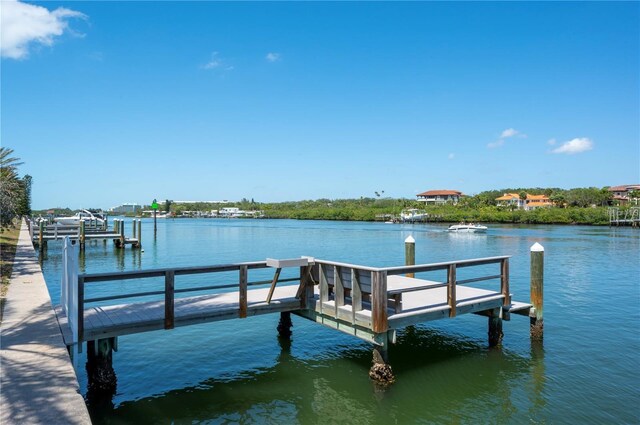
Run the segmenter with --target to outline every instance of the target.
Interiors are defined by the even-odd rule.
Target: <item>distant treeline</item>
[[[309,219],[332,220],[361,221],[383,220],[387,217],[399,215],[402,210],[408,208],[424,209],[429,213],[429,222],[453,222],[468,221],[490,223],[555,224],[577,224],[602,225],[610,223],[606,207],[614,203],[611,192],[604,188],[577,188],[568,190],[556,188],[508,188],[500,190],[486,191],[473,196],[464,197],[457,205],[425,206],[424,203],[411,199],[384,198],[380,196],[355,199],[325,199],[270,203],[257,202],[245,198],[238,202],[221,204],[200,202],[187,204],[177,204],[168,200],[160,204],[160,210],[164,211],[168,209],[178,217],[185,211],[198,211],[207,212],[227,207],[237,207],[243,210],[262,210],[267,218]],[[545,194],[554,203],[553,207],[540,208],[530,211],[517,209],[513,206],[498,206],[494,200],[505,193],[511,193],[535,195]],[[142,208],[149,209],[150,205]]]

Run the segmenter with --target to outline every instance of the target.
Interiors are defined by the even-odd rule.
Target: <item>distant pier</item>
[[[112,240],[117,248],[122,248],[129,244],[134,248],[142,248],[142,242],[141,234],[142,226],[141,220],[133,219],[131,227],[131,237],[125,236],[125,221],[121,219],[113,219],[113,228],[110,229],[106,220],[102,223],[94,220],[83,220],[76,224],[62,224],[45,220],[27,220],[28,230],[32,241],[39,246],[40,249],[44,249],[48,241],[55,240],[61,240],[68,236],[73,243],[78,243],[83,249],[87,241],[96,240]]]
[[[612,207],[608,209],[609,216],[609,220],[610,226],[625,226],[640,227],[640,207],[632,207],[624,209],[617,207]]]

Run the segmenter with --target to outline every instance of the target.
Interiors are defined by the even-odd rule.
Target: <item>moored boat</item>
[[[462,224],[457,224],[449,226],[448,231],[453,232],[458,232],[479,233],[483,233],[487,231],[487,226],[482,226],[484,225],[470,223],[466,224],[467,223],[460,223]]]

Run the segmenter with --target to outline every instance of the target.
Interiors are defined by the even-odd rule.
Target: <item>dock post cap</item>
[[[405,240],[404,242],[407,243],[415,243],[415,239],[411,236],[413,235],[409,235]]]
[[[533,252],[544,252],[544,247],[540,244],[537,242],[531,247],[530,251]]]

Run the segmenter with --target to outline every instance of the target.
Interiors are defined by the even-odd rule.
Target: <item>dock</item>
[[[46,248],[47,242],[55,240],[62,240],[68,236],[73,243],[79,243],[81,249],[85,247],[86,242],[94,240],[101,240],[105,242],[111,239],[117,248],[122,248],[129,244],[134,248],[141,248],[142,244],[141,237],[141,220],[133,220],[132,225],[132,236],[128,238],[125,234],[125,221],[121,219],[113,219],[114,226],[110,230],[106,221],[102,224],[91,220],[81,221],[77,224],[63,224],[41,220],[27,220],[28,231],[33,243],[38,245],[40,249]]]
[[[291,314],[301,317],[372,343],[374,363],[370,375],[373,379],[392,382],[393,378],[388,361],[388,346],[396,342],[397,329],[434,320],[451,319],[466,313],[488,317],[489,346],[500,345],[502,337],[502,322],[510,320],[512,313],[530,317],[533,335],[534,324],[538,322],[540,338],[542,330],[541,286],[538,308],[533,303],[513,301],[509,288],[509,255],[438,263],[379,268],[306,257],[206,266],[171,268],[95,274],[78,274],[76,246],[65,240],[61,302],[55,309],[65,342],[70,347],[81,350],[87,342],[89,370],[100,367],[111,368],[112,353],[117,350],[117,340],[119,336],[209,322],[238,319],[265,314],[280,313],[279,335],[286,337],[291,334]],[[121,293],[104,296],[86,296],[102,283],[120,280]],[[176,276],[201,275],[200,284],[184,287],[176,287]],[[116,374],[111,370],[107,373],[89,373],[89,380],[102,378]],[[140,280],[154,278],[153,291],[147,286],[141,291]],[[94,385],[108,389],[111,384],[104,382]],[[264,279],[265,273],[273,273],[273,279]],[[281,278],[283,270],[290,277]]]
[[[610,226],[625,226],[640,227],[640,207],[632,207],[624,209],[617,207],[610,207],[608,210],[609,216],[609,220]]]

